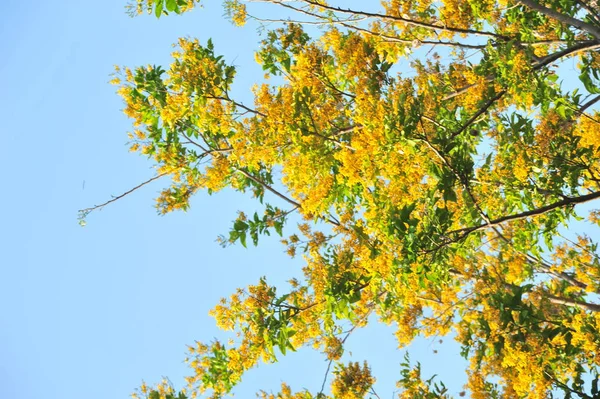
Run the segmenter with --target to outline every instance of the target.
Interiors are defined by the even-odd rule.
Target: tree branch
[[[446,31],[461,34],[468,34],[485,36],[490,37],[506,39],[504,36],[494,33],[461,28],[438,25],[410,19],[398,16],[392,16],[384,14],[353,10],[351,9],[343,9],[340,7],[330,6],[311,0],[300,0],[304,3],[334,12],[346,14],[359,15],[378,19],[382,21],[387,20],[397,22],[402,22],[409,25],[435,30]],[[281,0],[275,0],[272,2],[291,8],[295,8],[291,6],[283,4]],[[302,10],[296,10],[297,11],[304,11]]]
[[[600,198],[600,191],[577,197],[568,197],[563,200],[535,209],[516,214],[504,216],[490,221],[490,222],[471,227],[451,231],[450,234],[463,233],[454,242],[462,240],[469,234],[475,231],[509,222],[523,219],[534,216],[539,216],[555,209],[562,208],[567,206],[580,204]]]
[[[600,40],[587,40],[585,41],[577,42],[572,46],[548,55],[542,58],[533,65],[533,70],[538,70],[553,63],[554,62],[566,56],[586,50],[592,50],[600,47]],[[476,84],[469,84],[442,98],[442,101],[446,101],[465,93],[471,88],[476,86]],[[485,79],[486,83],[492,82],[496,76],[492,75],[488,75]]]
[[[588,23],[569,16],[558,12],[542,5],[533,0],[518,0],[518,2],[536,11],[549,17],[557,20],[562,23],[566,25],[574,26],[582,30],[587,32],[596,38],[600,40],[600,28]]]
[[[262,187],[267,190],[274,194],[280,198],[296,207],[301,208],[301,205],[297,202],[286,196],[273,188],[264,182],[253,176],[249,173],[242,169],[236,168],[234,167],[235,170]]]
[[[565,56],[585,50],[592,50],[596,48],[600,47],[600,39],[596,40],[582,41],[577,43],[572,46],[548,55],[542,58],[538,63],[534,65],[533,69],[537,70],[543,68],[541,67],[547,66]]]
[[[416,42],[420,45],[440,46],[455,47],[469,49],[479,50],[483,49],[487,46],[483,44],[481,45],[471,44],[449,41],[444,41],[422,40],[411,38],[409,39],[396,37],[374,32],[368,29],[362,28],[345,23],[339,23],[344,27],[378,37],[382,39],[387,42],[401,43],[411,45]]]
[[[80,213],[80,218],[84,218],[86,216],[90,213],[120,199],[128,195],[142,187],[168,174],[169,173],[165,172],[153,177],[138,185],[118,196],[112,198],[112,199],[105,202],[104,203],[87,208],[78,210],[79,215]]]
[[[549,294],[545,294],[551,303],[579,308],[580,309],[593,312],[600,312],[600,305],[586,302],[568,299],[557,297]]]
[[[498,100],[503,97],[506,92],[505,90],[502,90],[492,98],[485,102],[483,106],[467,121],[464,125],[450,136],[450,139],[453,139],[459,135],[471,125],[477,118],[483,114]]]

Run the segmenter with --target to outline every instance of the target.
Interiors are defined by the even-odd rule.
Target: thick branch
[[[549,17],[557,20],[562,23],[566,25],[574,26],[582,30],[587,32],[593,36],[597,39],[600,39],[600,28],[588,23],[569,16],[558,12],[542,5],[533,0],[519,0],[518,2],[536,11]]]
[[[469,234],[475,231],[483,229],[487,227],[496,226],[504,223],[523,219],[534,216],[539,216],[556,209],[578,204],[580,204],[600,198],[600,191],[577,197],[568,197],[560,201],[535,209],[516,214],[504,216],[490,221],[490,222],[471,227],[455,230],[449,233],[463,233],[454,241],[459,241],[465,238]]]
[[[462,182],[463,187],[466,193],[468,194],[481,217],[486,222],[486,226],[491,226],[498,237],[511,246],[512,243],[502,232],[497,226],[490,225],[492,222],[485,211],[481,207],[478,202],[464,177],[459,174],[445,157],[430,142],[425,139],[423,139],[426,145],[441,159],[445,166],[449,168],[454,174],[458,181]],[[557,278],[583,290],[587,289],[587,285],[579,281],[566,273],[553,271],[550,265],[543,261],[527,253],[518,252],[524,255],[529,263],[534,265],[538,265],[547,273]]]
[[[533,70],[538,70],[553,63],[566,56],[574,54],[582,51],[591,50],[598,48],[600,48],[600,40],[588,40],[575,43],[572,46],[548,55],[542,58],[533,65]],[[476,86],[478,84],[469,84],[444,97],[443,101],[449,100],[465,93],[471,88]],[[492,82],[496,77],[493,75],[488,75],[485,79],[486,83]]]
[[[576,0],[576,2],[582,6],[582,8],[586,9],[588,11],[589,15],[589,16],[594,22],[599,23],[600,21],[600,14],[598,14],[599,10],[595,8],[591,5],[582,0]],[[597,6],[598,3],[596,1],[595,5]]]
[[[597,102],[600,101],[600,95],[598,95],[596,96],[581,106],[581,108],[577,111],[580,115],[584,114],[586,110],[592,106]]]
[[[580,309],[593,312],[600,312],[600,305],[586,302],[562,298],[547,294],[546,296],[551,303],[579,308]]]
[[[592,50],[596,48],[600,47],[600,40],[590,40],[576,43],[570,47],[564,49],[548,55],[542,58],[533,68],[537,70],[549,65],[565,56],[569,55],[585,50]]]

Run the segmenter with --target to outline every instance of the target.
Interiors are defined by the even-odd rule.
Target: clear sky
[[[263,240],[258,248],[220,247],[215,240],[218,234],[226,234],[237,209],[253,210],[254,204],[239,194],[225,192],[212,196],[200,194],[193,200],[191,211],[158,217],[152,201],[164,183],[159,181],[90,216],[84,229],[77,224],[77,210],[102,202],[153,176],[150,161],[128,153],[126,143],[130,122],[120,111],[123,105],[108,82],[114,65],[158,64],[168,66],[172,44],[181,36],[198,37],[202,42],[212,36],[217,51],[238,67],[237,88],[241,94],[263,75],[252,54],[259,39],[254,28],[237,29],[222,19],[220,2],[208,2],[205,8],[183,16],[129,18],[125,13],[123,0],[100,1],[31,1],[3,0],[0,16],[1,78],[0,112],[2,137],[0,220],[0,398],[23,399],[126,398],[144,379],[151,384],[166,376],[179,388],[187,371],[184,361],[186,345],[198,340],[207,341],[220,334],[207,312],[223,296],[228,296],[237,287],[255,283],[265,274],[272,283],[297,276],[302,261],[288,259],[277,239]],[[282,380],[291,383],[293,389],[319,389],[327,365],[320,355],[307,351],[290,355],[279,364],[262,367],[249,373],[237,391],[240,397],[252,397],[259,388],[276,390]],[[391,398],[404,351],[396,350],[391,328],[374,328],[356,333],[349,341],[353,355],[347,359],[371,361],[381,398]],[[445,348],[427,341],[416,345],[410,354],[425,363],[425,376],[436,371],[458,393],[464,364],[455,346]]]

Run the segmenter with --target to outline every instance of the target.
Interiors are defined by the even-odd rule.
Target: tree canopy
[[[350,8],[340,0],[263,0],[281,16],[276,20],[253,15],[253,1],[225,0],[226,16],[242,29],[247,20],[270,22],[257,43],[256,60],[266,72],[253,87],[254,104],[240,102],[232,88],[237,69],[218,54],[211,41],[180,38],[170,66],[119,67],[114,81],[135,127],[129,135],[131,150],[146,156],[156,165],[156,177],[170,178],[170,184],[156,200],[159,214],[188,209],[192,196],[200,191],[216,192],[227,187],[249,194],[264,210],[253,215],[239,213],[224,244],[258,245],[262,234],[278,233],[288,254],[304,258],[303,274],[290,281],[285,291],[262,278],[220,302],[212,312],[220,329],[236,333],[232,342],[199,342],[190,348],[188,387],[177,393],[170,385],[142,386],[136,395],[151,398],[219,398],[231,392],[248,369],[305,346],[323,352],[333,367],[329,390],[292,392],[284,383],[280,393],[261,393],[264,399],[375,397],[369,363],[341,363],[347,337],[356,329],[377,322],[393,325],[400,348],[421,336],[454,336],[469,364],[465,391],[471,398],[599,397],[600,331],[600,267],[597,244],[600,211],[594,209],[600,194],[600,71],[600,9],[596,0],[386,0],[364,3],[361,9]],[[449,398],[444,386],[421,375],[418,363],[403,362],[399,376],[400,398]],[[157,16],[200,10],[196,0],[139,0],[129,7],[133,14],[153,13]],[[82,210],[83,218],[97,207]]]

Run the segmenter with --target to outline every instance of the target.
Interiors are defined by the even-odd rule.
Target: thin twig
[[[470,126],[478,117],[487,112],[490,107],[497,101],[503,97],[506,92],[504,89],[497,94],[493,97],[486,101],[483,105],[465,124],[461,126],[461,128],[451,134],[450,139],[451,140],[458,136]]]
[[[301,208],[301,205],[297,202],[286,196],[259,179],[253,176],[249,173],[242,169],[236,168],[234,167],[235,170],[249,179],[263,187],[265,189],[269,191],[285,201],[295,206],[296,207]]]
[[[78,212],[82,215],[85,216],[90,213],[120,199],[128,195],[142,187],[168,174],[169,173],[165,172],[153,177],[138,185],[118,196],[112,198],[112,199],[105,202],[99,205],[95,205],[95,206],[79,210]]]
[[[388,21],[401,22],[410,25],[435,30],[445,31],[462,34],[468,34],[485,36],[490,37],[506,39],[504,36],[494,33],[454,27],[451,27],[424,22],[402,17],[364,11],[360,11],[349,9],[343,9],[340,7],[331,6],[310,0],[300,0],[304,3],[327,10],[344,14],[359,15],[377,19],[381,21]],[[300,10],[294,7],[282,3],[281,0],[276,0],[271,2],[273,2],[288,8],[295,9],[295,11],[306,12],[305,10]],[[320,18],[325,18],[319,15],[315,15]]]

